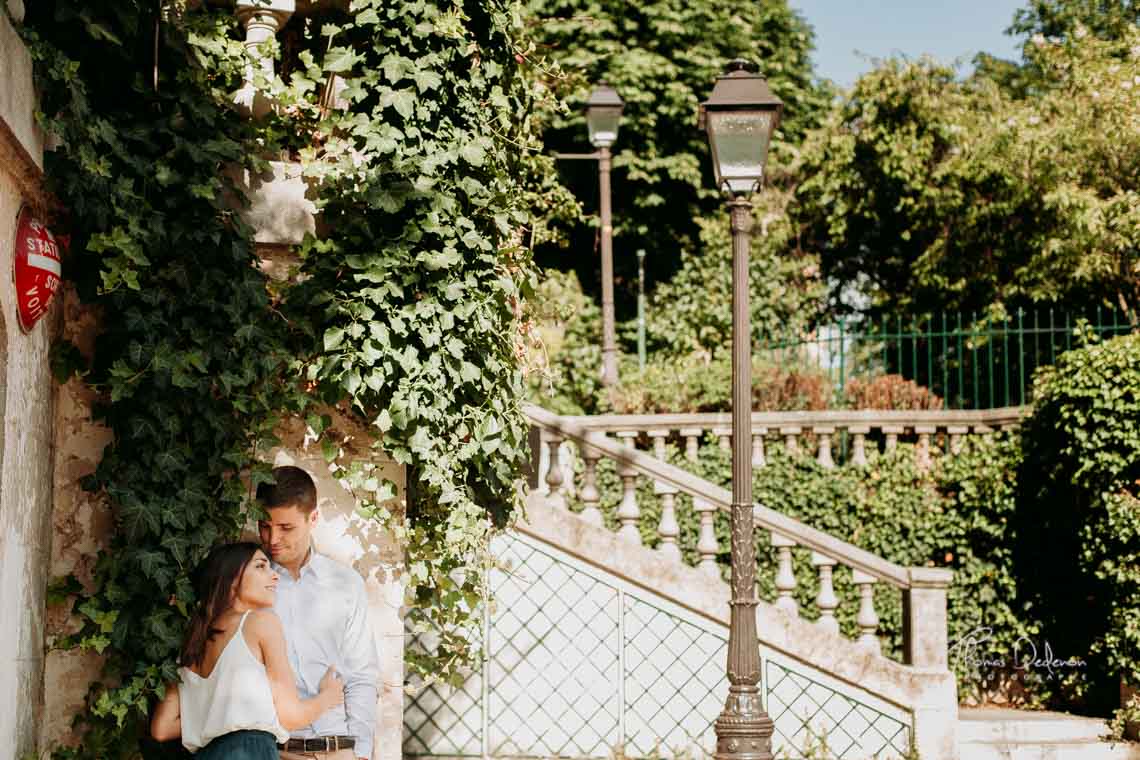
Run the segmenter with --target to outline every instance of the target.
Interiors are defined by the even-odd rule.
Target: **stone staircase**
[[[1128,742],[1116,743],[1102,740],[1109,730],[1104,720],[1052,712],[1003,709],[962,709],[959,713],[959,731],[960,753],[963,760],[1140,760],[1140,745]]]
[[[1140,744],[1112,744],[1099,738],[1108,732],[1104,721],[1052,713],[986,709],[958,711],[955,681],[947,666],[945,593],[951,577],[947,570],[901,567],[757,504],[753,512],[757,530],[769,530],[778,565],[776,603],[760,603],[757,612],[767,709],[777,724],[776,757],[902,758],[902,744],[925,760],[1055,760],[1140,759]],[[664,461],[663,444],[672,424],[626,429],[614,418],[602,429],[531,406],[527,411],[535,430],[535,476],[525,519],[517,527],[517,538],[587,569],[599,579],[625,585],[628,593],[673,611],[667,626],[698,625],[710,633],[727,638],[729,589],[710,557],[722,552],[711,529],[713,511],[727,509],[731,494]],[[885,657],[879,651],[871,589],[876,582],[896,587],[903,595],[906,619],[905,664]],[[819,571],[818,620],[801,619],[792,595],[796,582],[791,570],[791,550],[809,550]],[[860,635],[854,640],[841,637],[833,614],[838,604],[830,579],[836,564],[850,567],[858,594]],[[694,510],[701,513],[701,558],[695,568],[684,563],[677,550],[674,505],[676,493],[691,495]],[[616,533],[602,526],[595,469],[602,458],[613,459],[624,486]],[[637,478],[650,478],[662,505],[657,548],[641,545],[636,488]],[[699,430],[675,420],[691,454]],[[894,726],[906,726],[893,740],[874,743]],[[654,453],[636,450],[635,441],[648,435]],[[720,706],[706,700],[707,724],[716,716]],[[578,457],[579,483],[566,463],[569,456]],[[623,682],[618,691],[630,700],[630,691],[642,685]],[[580,512],[568,509],[568,494],[586,508]],[[828,741],[828,752],[820,753],[816,739]],[[628,666],[636,651],[624,656]]]

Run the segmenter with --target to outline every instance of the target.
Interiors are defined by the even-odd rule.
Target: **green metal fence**
[[[839,396],[845,396],[852,378],[866,379],[883,374],[898,374],[942,397],[945,408],[984,409],[1028,403],[1034,369],[1053,363],[1059,354],[1075,345],[1078,325],[1082,324],[1105,339],[1137,330],[1120,312],[1098,309],[1093,314],[1081,315],[1051,310],[1020,311],[1011,319],[993,320],[973,314],[940,314],[916,323],[897,318],[874,323],[839,320],[835,325],[819,328],[806,335],[778,334],[759,335],[754,346],[756,353],[786,368],[817,367],[830,375]]]

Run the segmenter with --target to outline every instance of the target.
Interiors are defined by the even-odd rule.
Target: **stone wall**
[[[55,432],[54,500],[52,515],[52,555],[47,577],[58,579],[72,574],[85,586],[90,587],[97,553],[106,546],[113,527],[111,515],[102,496],[84,491],[81,480],[95,471],[105,447],[112,439],[110,431],[91,419],[91,408],[98,395],[76,376],[57,386]],[[102,659],[91,651],[49,649],[46,656],[44,685],[45,706],[40,728],[40,750],[77,742],[70,727],[74,716],[83,711],[88,685],[98,678]],[[73,290],[66,288],[61,293],[61,337],[71,342],[88,358],[92,356],[98,328],[97,314],[92,308],[81,305]],[[71,614],[71,602],[47,606],[46,632],[49,645],[54,638],[76,632],[79,623]]]
[[[273,456],[274,465],[294,465],[304,468],[317,482],[319,519],[313,540],[318,551],[353,567],[365,578],[370,607],[370,618],[380,665],[378,720],[373,755],[374,760],[397,760],[401,755],[403,714],[404,638],[402,609],[404,589],[402,551],[391,534],[378,528],[377,524],[357,514],[355,498],[331,475],[318,444],[309,445],[303,421],[294,420],[278,431],[283,445]],[[397,486],[396,498],[389,508],[394,514],[404,514],[407,475],[404,467],[385,457],[377,457],[365,447],[353,452],[351,444],[368,440],[368,435],[343,416],[333,413],[334,429],[350,438],[343,448],[348,456],[373,461],[377,466],[377,477],[388,479]]]
[[[15,225],[19,209],[27,203],[40,217],[48,218],[48,202],[42,190],[44,139],[36,124],[31,58],[8,17],[0,8],[0,211],[0,407],[4,414],[0,440],[0,641],[6,642],[0,666],[0,760],[20,760],[78,740],[70,730],[74,716],[83,710],[88,687],[99,675],[101,659],[92,653],[49,649],[51,639],[76,630],[70,604],[46,606],[49,579],[72,575],[90,585],[96,559],[112,531],[112,517],[102,497],[84,491],[80,482],[96,468],[111,434],[90,418],[96,394],[76,377],[58,386],[50,374],[49,350],[57,333],[90,358],[98,328],[98,312],[82,305],[66,286],[49,312],[28,335],[18,328],[12,272]],[[295,463],[309,470],[317,480],[323,518],[315,540],[320,550],[355,567],[366,579],[382,676],[375,757],[393,760],[400,754],[403,708],[402,552],[391,536],[357,515],[353,497],[332,478],[318,450],[310,450],[303,423],[294,420],[281,430],[283,445],[275,461]],[[259,243],[289,264],[288,248],[312,229],[314,208],[304,197],[304,185],[282,165],[279,174],[251,181]],[[392,511],[403,512],[404,468],[385,459],[379,462],[383,476],[398,484],[398,497]],[[7,0],[8,9],[17,24],[23,19],[23,3]],[[352,424],[338,415],[337,426],[347,430]]]
[[[42,174],[43,138],[34,120],[36,98],[32,83],[30,56],[7,15],[0,12],[0,257],[0,406],[4,413],[0,448],[0,611],[0,641],[5,642],[0,664],[0,760],[19,758],[35,751],[38,724],[42,716],[43,647],[45,580],[50,550],[51,482],[53,450],[53,386],[48,356],[59,308],[53,308],[28,335],[18,328],[16,298],[12,277],[16,218],[22,204],[29,204],[40,213],[44,205],[39,183]],[[9,4],[16,20],[22,17],[22,4]]]

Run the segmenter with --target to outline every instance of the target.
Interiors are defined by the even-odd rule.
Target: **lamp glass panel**
[[[719,186],[726,186],[734,194],[748,193],[758,186],[763,177],[766,162],[773,115],[772,111],[759,110],[737,111],[713,111],[707,111],[707,124]]]
[[[618,106],[593,106],[587,109],[587,121],[590,143],[596,147],[602,147],[611,145],[616,141],[621,117],[622,109]]]

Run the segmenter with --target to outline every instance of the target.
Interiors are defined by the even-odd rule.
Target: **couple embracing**
[[[363,580],[354,570],[317,553],[311,546],[311,532],[318,518],[316,486],[310,476],[298,467],[274,468],[275,484],[260,484],[256,496],[267,517],[258,524],[262,544],[236,543],[215,547],[194,573],[197,602],[181,653],[178,684],[170,684],[151,721],[151,733],[159,742],[179,738],[197,760],[370,760],[377,703],[378,670]]]

